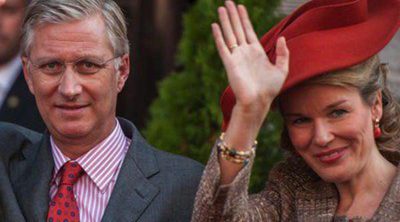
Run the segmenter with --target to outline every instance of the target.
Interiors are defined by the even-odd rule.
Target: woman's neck
[[[345,215],[350,218],[358,216],[367,218],[371,218],[378,207],[390,186],[391,182],[396,174],[396,167],[384,158],[377,149],[373,149],[371,154],[369,160],[359,174],[347,181],[335,184],[339,192],[340,199],[336,214],[341,215]]]

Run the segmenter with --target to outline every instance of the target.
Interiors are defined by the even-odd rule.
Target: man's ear
[[[26,56],[22,56],[21,59],[23,67],[23,71],[25,80],[28,86],[30,91],[33,95],[35,94],[33,85],[32,81],[31,74],[29,71],[29,65],[28,58]]]
[[[371,109],[373,121],[377,120],[375,119],[381,120],[383,112],[382,94],[382,92],[380,89],[376,94],[376,96],[372,105]]]
[[[129,54],[123,54],[125,55],[121,56],[121,62],[118,70],[119,76],[118,74],[117,84],[117,88],[118,92],[121,92],[129,75],[130,71],[130,59]]]

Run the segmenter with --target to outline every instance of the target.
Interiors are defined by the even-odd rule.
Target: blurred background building
[[[128,20],[128,34],[131,44],[131,73],[124,90],[119,96],[118,101],[117,114],[131,120],[140,128],[144,127],[148,114],[148,108],[151,103],[157,94],[157,82],[169,73],[176,68],[174,62],[176,50],[182,31],[182,15],[184,11],[190,7],[194,0],[117,0],[117,3],[123,8]]]
[[[131,75],[123,92],[120,94],[117,109],[118,115],[122,116],[131,120],[140,128],[144,127],[148,118],[148,109],[151,103],[157,97],[157,82],[176,69],[180,69],[174,61],[179,40],[182,33],[182,14],[190,8],[196,0],[117,0],[124,10],[128,18],[129,32],[129,36],[132,46],[131,54],[132,64]],[[396,93],[396,97],[400,99],[400,59],[400,34],[398,33],[391,43],[385,49],[381,54],[382,61],[390,63],[391,67],[392,73],[388,78],[390,87]],[[277,11],[280,14],[287,15],[307,0],[282,0],[281,5]]]

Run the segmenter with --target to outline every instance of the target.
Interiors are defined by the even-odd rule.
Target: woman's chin
[[[350,180],[352,177],[349,171],[345,170],[327,170],[323,172],[317,172],[317,173],[321,178],[323,180],[326,182],[331,183],[336,183],[334,184],[341,183],[342,183]]]

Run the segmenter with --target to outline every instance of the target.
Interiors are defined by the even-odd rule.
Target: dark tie
[[[59,221],[64,222],[79,222],[79,211],[73,190],[73,186],[84,172],[82,168],[78,163],[69,161],[64,164],[60,172],[61,174],[61,178],[56,195],[53,198],[50,203],[49,208],[47,219],[48,222],[55,222]]]

